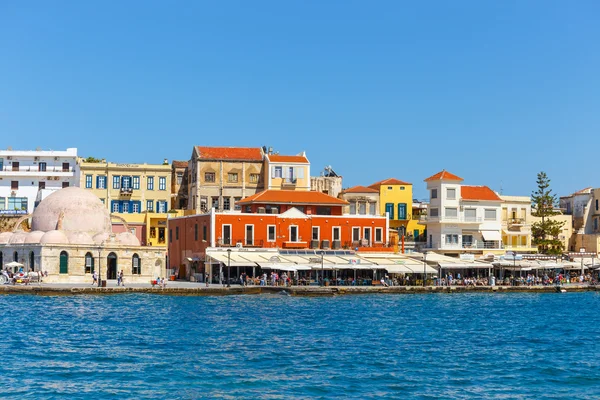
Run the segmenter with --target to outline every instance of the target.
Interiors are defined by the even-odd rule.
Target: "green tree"
[[[541,218],[541,221],[532,224],[532,231],[533,243],[538,246],[538,251],[543,254],[562,254],[563,248],[563,243],[559,238],[564,222],[556,221],[551,219],[552,216],[559,214],[555,209],[557,202],[556,195],[552,193],[552,189],[550,189],[550,180],[545,172],[538,173],[536,182],[537,186],[537,190],[532,193],[532,215]]]
[[[84,159],[85,162],[90,163],[100,163],[102,160],[91,156]]]

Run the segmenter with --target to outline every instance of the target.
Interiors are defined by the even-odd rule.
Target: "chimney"
[[[164,158],[163,163],[163,165],[168,165],[168,159],[166,158]]]

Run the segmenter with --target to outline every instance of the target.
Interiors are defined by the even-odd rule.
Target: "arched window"
[[[140,275],[141,273],[141,266],[140,259],[138,255],[139,254],[134,254],[132,258],[132,274],[135,275]]]
[[[3,252],[0,251],[0,269],[4,268],[3,267]]]
[[[16,251],[14,251],[13,256],[13,260],[14,262],[18,262],[18,252]]]
[[[35,256],[33,251],[30,251],[29,256],[29,268],[33,271],[35,271]]]
[[[94,271],[94,258],[90,252],[87,252],[85,256],[85,273],[93,273]]]
[[[68,272],[68,254],[66,251],[62,251],[60,254],[60,260],[59,273],[62,274],[67,274]]]

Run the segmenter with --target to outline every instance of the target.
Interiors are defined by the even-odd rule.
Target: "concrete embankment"
[[[220,286],[204,287],[169,287],[165,288],[137,287],[107,287],[103,288],[91,287],[57,287],[49,285],[35,286],[37,285],[22,286],[2,285],[0,289],[0,294],[26,294],[51,296],[70,295],[101,295],[141,293],[160,295],[193,296],[251,295],[270,294],[275,294],[295,296],[323,296],[346,295],[375,294],[470,293],[556,293],[561,289],[570,292],[599,291],[599,286],[565,286],[557,290],[555,286],[511,287],[490,286],[468,287],[459,286],[445,287],[410,287],[402,286],[390,287],[370,286],[348,287],[305,287],[301,286],[295,287],[268,287],[253,286],[247,287],[233,286],[229,288]]]

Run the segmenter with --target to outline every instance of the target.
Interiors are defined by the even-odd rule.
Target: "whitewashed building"
[[[434,251],[443,254],[454,255],[466,252],[483,254],[503,251],[501,213],[502,199],[487,186],[471,186],[462,184],[463,179],[444,170],[426,179],[427,186],[430,196],[430,201],[427,215],[421,218],[421,222],[427,225],[427,242],[424,250]]]
[[[22,150],[0,150],[0,215],[14,216],[31,214],[36,206],[44,197],[58,189],[77,185],[77,148],[69,148],[64,151]]]

